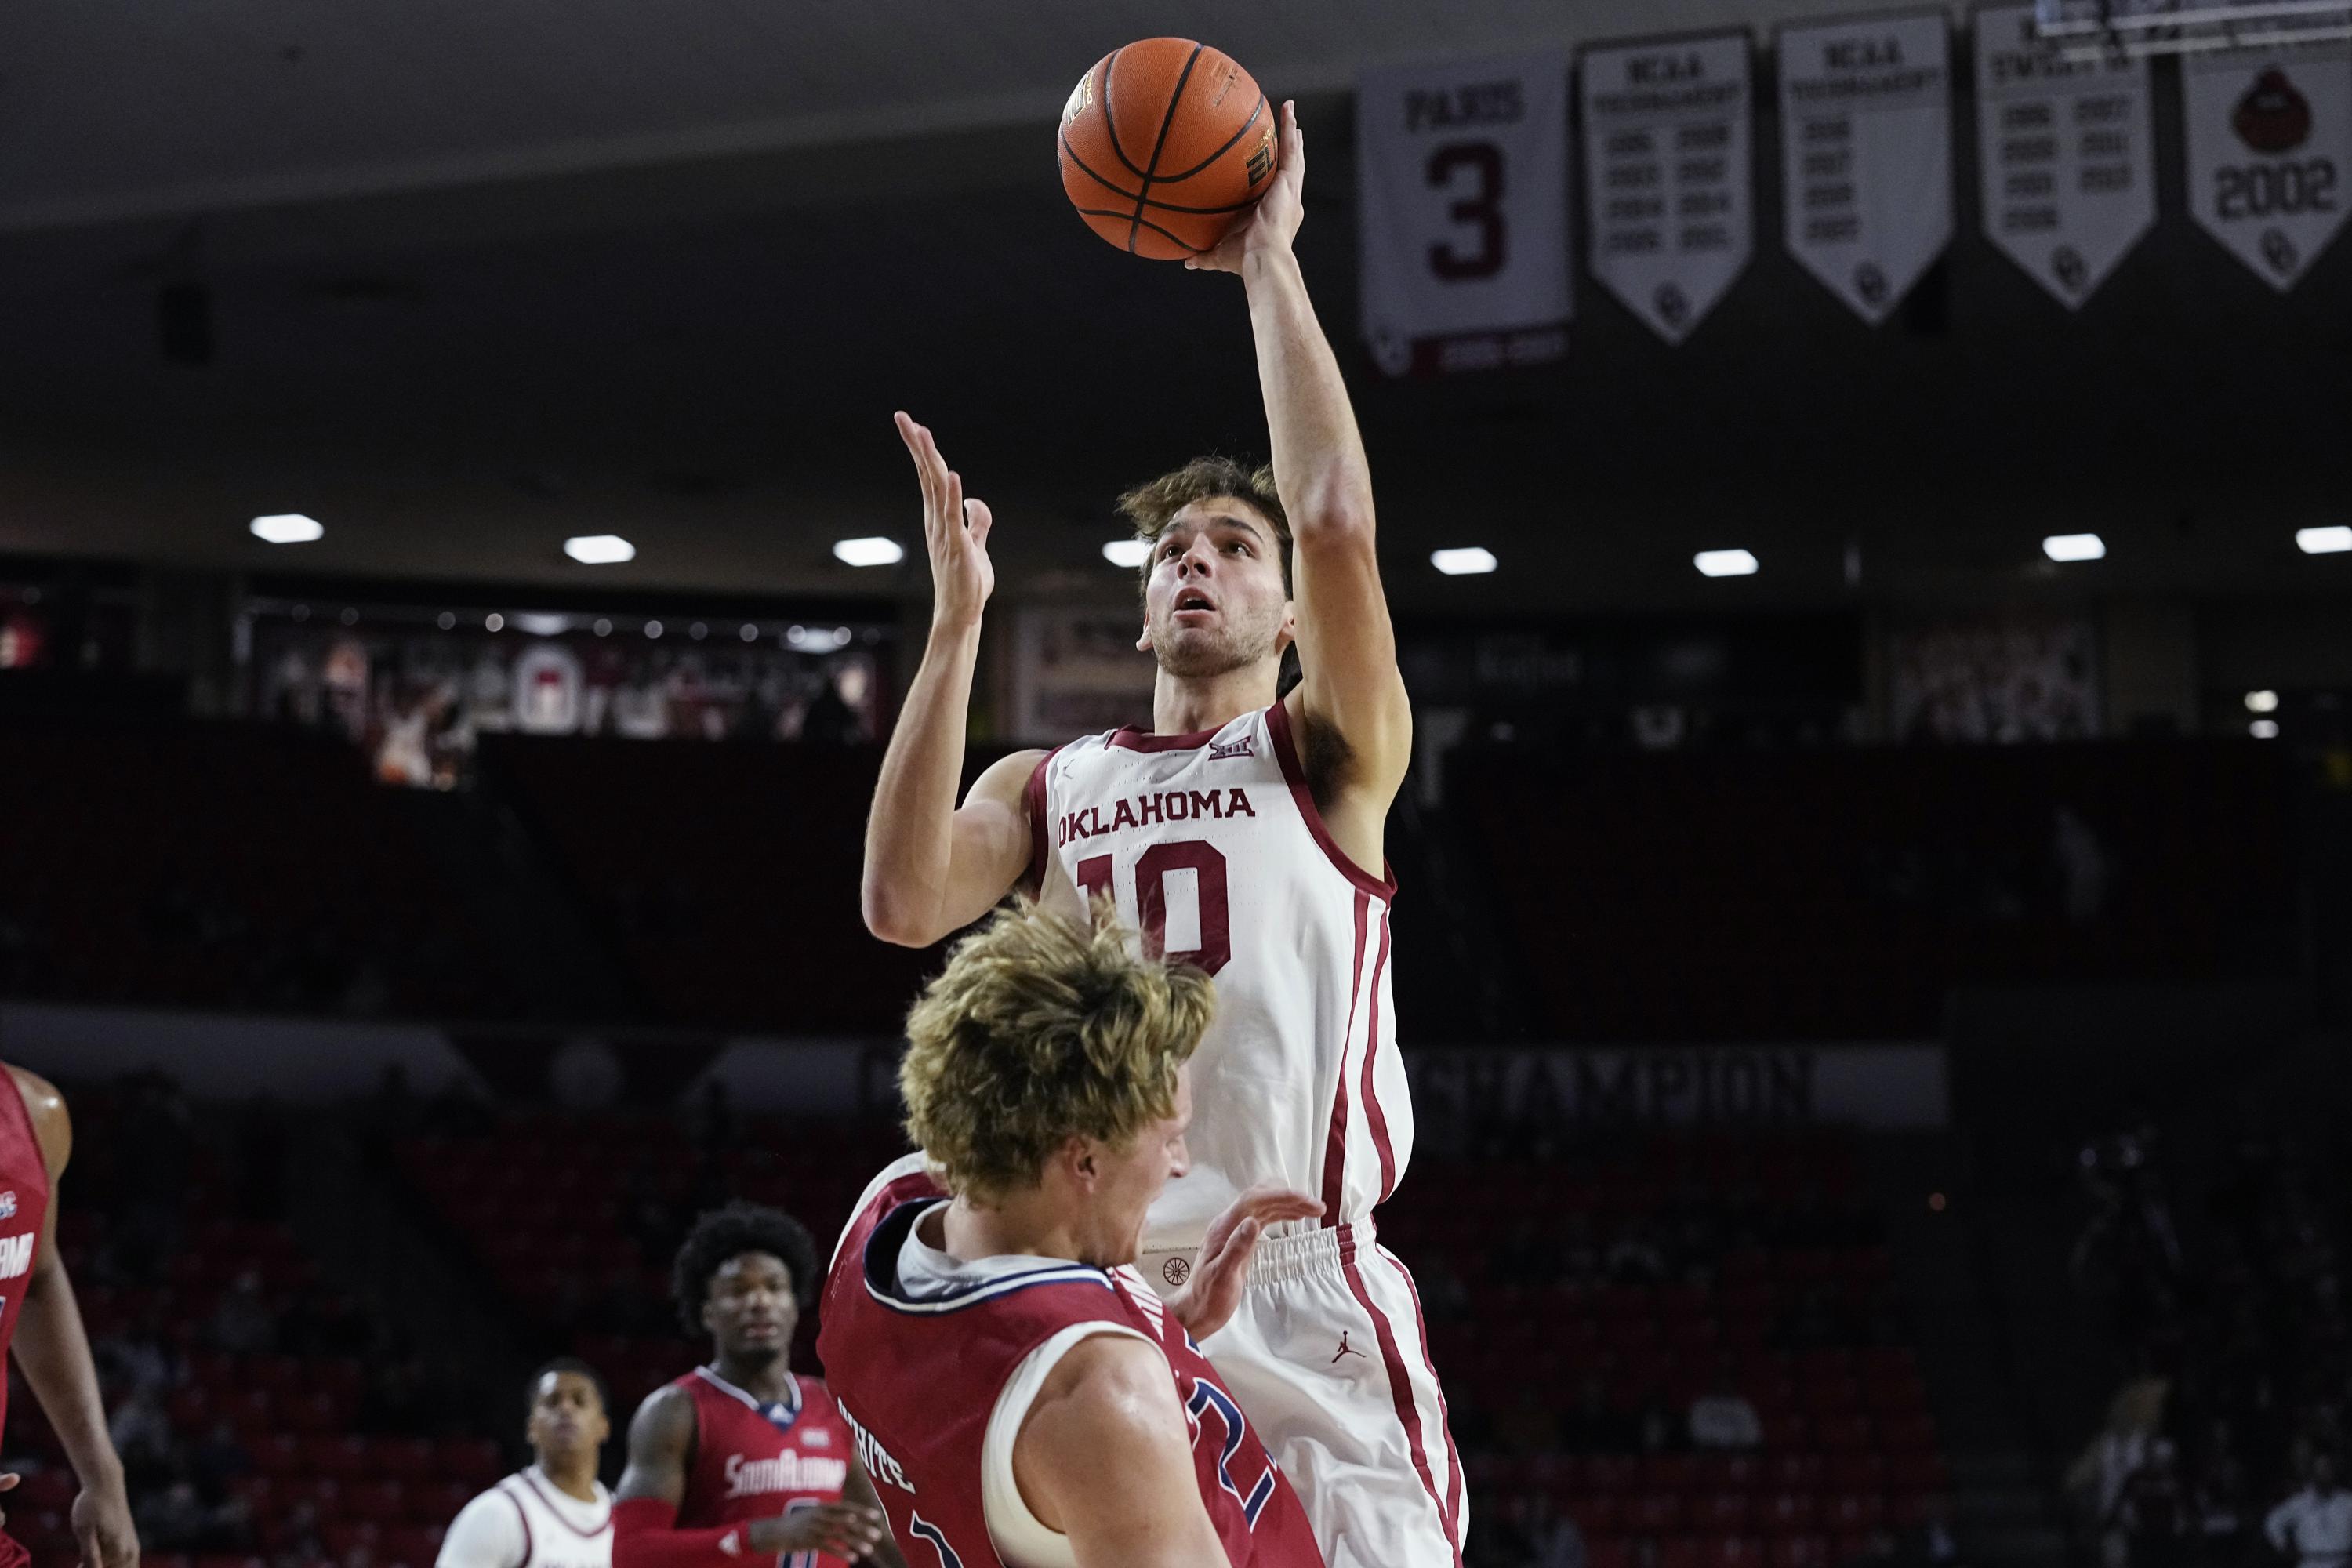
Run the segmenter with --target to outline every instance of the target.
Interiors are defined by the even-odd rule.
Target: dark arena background
[[[829,1247],[870,1176],[906,1149],[895,1075],[906,1009],[946,954],[876,941],[858,895],[867,804],[932,620],[921,500],[890,415],[919,417],[996,518],[965,779],[1010,752],[1152,718],[1120,489],[1205,451],[1263,460],[1269,438],[1241,284],[1106,246],[1070,212],[1048,146],[1078,74],[1133,38],[1204,39],[1296,104],[1312,153],[1297,255],[1361,422],[1414,742],[1388,826],[1396,1030],[1413,1088],[1416,1151],[1379,1231],[1414,1272],[1471,1502],[1473,1568],[2342,1567],[2352,1502],[2325,1474],[2352,1439],[2347,1024],[2352,1006],[2352,8],[2310,5],[2266,23],[2121,4],[1897,11],[1838,0],[1087,5],[82,4],[0,15],[0,1057],[59,1086],[75,1126],[53,1243],[74,1281],[145,1563],[173,1568],[433,1568],[458,1510],[521,1464],[531,1369],[576,1355],[610,1384],[609,1483],[636,1403],[704,1358],[670,1301],[670,1260],[696,1215],[737,1197],[782,1206]],[[6,1528],[44,1568],[75,1561],[76,1468],[20,1375],[4,1434]]]

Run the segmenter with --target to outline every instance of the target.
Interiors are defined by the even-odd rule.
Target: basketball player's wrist
[[[1261,237],[1254,233],[1245,243],[1241,269],[1245,284],[1301,277],[1294,250],[1287,237],[1271,234]]]
[[[935,604],[927,652],[931,655],[952,656],[971,651],[976,646],[982,626],[985,606],[974,606],[965,610],[940,604]]]

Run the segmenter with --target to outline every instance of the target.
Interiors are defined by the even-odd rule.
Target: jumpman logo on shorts
[[[1346,1355],[1353,1354],[1364,1359],[1370,1359],[1360,1351],[1349,1346],[1348,1331],[1343,1331],[1338,1350],[1332,1359],[1331,1364],[1335,1365]]]

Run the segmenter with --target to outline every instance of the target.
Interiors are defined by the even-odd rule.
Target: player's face
[[[1124,1149],[1098,1146],[1096,1156],[1098,1177],[1089,1232],[1089,1254],[1078,1260],[1107,1268],[1135,1261],[1147,1213],[1169,1181],[1189,1172],[1189,1155],[1185,1137],[1192,1109],[1188,1067],[1180,1068],[1172,1115],[1145,1126]]]
[[[593,1381],[577,1372],[556,1371],[545,1373],[534,1389],[527,1426],[527,1440],[543,1464],[598,1451],[609,1436],[609,1418]]]
[[[788,1352],[798,1322],[793,1275],[783,1261],[769,1252],[750,1252],[736,1256],[719,1266],[709,1280],[702,1318],[723,1358],[760,1363]]]
[[[1162,669],[1180,677],[1208,678],[1279,656],[1292,638],[1291,608],[1284,584],[1280,543],[1269,521],[1245,501],[1213,497],[1181,508],[1157,542],[1146,589],[1144,635],[1139,646],[1152,653]]]

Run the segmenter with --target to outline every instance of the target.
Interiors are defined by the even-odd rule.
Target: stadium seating
[[[1658,1402],[1677,1415],[1727,1368],[1762,1419],[1767,1441],[1756,1453],[1666,1451],[1469,1450],[1465,1464],[1487,1510],[1539,1494],[1579,1522],[1599,1562],[1637,1567],[1636,1544],[1654,1543],[1657,1568],[1827,1568],[1860,1554],[1879,1529],[1916,1526],[1949,1486],[1922,1373],[1847,1135],[1658,1134],[1540,1162],[1423,1157],[1381,1217],[1381,1237],[1427,1279],[1447,1270],[1465,1287],[1464,1308],[1427,1324],[1428,1345],[1460,1415],[1497,1412],[1524,1386],[1562,1413],[1596,1377],[1618,1416]],[[732,1193],[781,1205],[828,1240],[871,1173],[901,1148],[890,1127],[770,1122],[748,1128],[723,1148],[699,1152],[675,1121],[612,1115],[593,1124],[539,1112],[475,1138],[414,1139],[400,1151],[401,1166],[500,1282],[516,1311],[559,1333],[607,1374],[625,1406],[691,1364],[703,1348],[683,1339],[669,1312],[664,1256],[644,1250],[614,1262],[612,1238],[631,1229],[631,1208],[649,1194],[672,1206],[671,1236],[698,1203]],[[566,1237],[592,1235],[604,1262],[594,1279],[609,1328],[590,1327],[570,1279],[583,1263]],[[1667,1278],[1612,1278],[1605,1258],[1614,1243],[1662,1237]],[[1543,1226],[1530,1237],[1495,1193],[1543,1193]],[[1599,1277],[1569,1278],[1560,1237],[1571,1230]],[[797,1355],[809,1366],[814,1325],[804,1321]],[[1461,1437],[1487,1424],[1476,1416],[1455,1423]]]
[[[1465,748],[1446,761],[1447,790],[1495,890],[1496,932],[1517,946],[1515,962],[1548,1033],[1568,1039],[1865,1038],[1932,1033],[1949,989],[1959,984],[2243,976],[2283,973],[2291,961],[2290,759],[2255,743],[2204,742],[1582,754],[1556,762],[1510,747]]]
[[[0,821],[42,824],[41,831],[0,834],[0,993],[29,998],[318,1014],[351,1012],[467,1017],[495,1014],[506,1005],[492,944],[466,921],[463,902],[436,873],[421,808],[437,804],[372,784],[358,752],[326,734],[279,726],[232,724],[41,725],[12,720],[0,742]]]
[[[225,1420],[251,1463],[229,1486],[249,1510],[255,1544],[266,1558],[149,1552],[144,1561],[168,1568],[250,1568],[265,1560],[284,1568],[287,1522],[301,1500],[318,1506],[322,1544],[338,1563],[353,1544],[367,1543],[371,1568],[431,1568],[442,1530],[466,1500],[506,1470],[498,1444],[484,1438],[379,1436],[364,1430],[363,1396],[368,1369],[356,1355],[227,1353],[210,1347],[206,1333],[221,1298],[242,1275],[257,1276],[266,1300],[282,1308],[317,1287],[316,1272],[282,1221],[237,1217],[241,1196],[216,1148],[199,1141],[191,1150],[182,1206],[190,1222],[169,1263],[151,1283],[107,1284],[109,1243],[125,1222],[115,1199],[125,1139],[110,1093],[81,1090],[73,1097],[79,1144],[73,1210],[61,1236],[86,1324],[103,1364],[114,1336],[160,1334],[179,1369],[164,1405],[176,1440],[194,1441]],[[5,1468],[25,1471],[26,1482],[7,1502],[8,1526],[41,1564],[73,1561],[75,1548],[67,1518],[77,1485],[38,1405],[18,1379],[11,1386]],[[121,1405],[123,1388],[107,1387],[110,1407]]]

